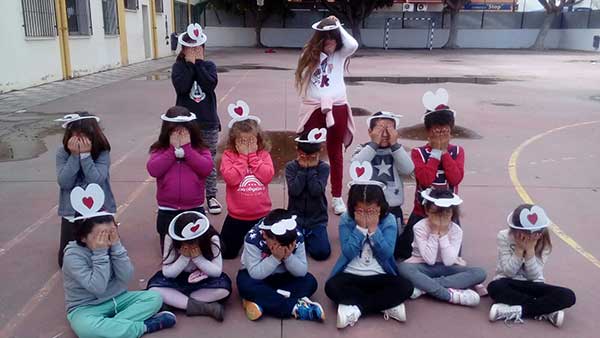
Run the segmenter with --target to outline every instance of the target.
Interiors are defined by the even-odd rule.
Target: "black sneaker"
[[[207,199],[208,211],[211,214],[220,214],[222,211],[222,206],[216,198],[217,197],[211,197]]]
[[[144,324],[146,328],[145,333],[152,333],[160,330],[169,328],[173,327],[176,323],[176,316],[171,312],[167,311],[163,311],[156,314],[150,318],[144,321]]]

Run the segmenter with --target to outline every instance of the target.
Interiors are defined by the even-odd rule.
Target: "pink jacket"
[[[263,150],[247,155],[239,154],[230,150],[225,150],[222,156],[220,171],[226,184],[226,199],[229,216],[241,220],[254,220],[259,219],[267,215],[271,209],[271,202],[269,194],[268,185],[271,182],[274,175],[274,167],[269,153]]]
[[[453,222],[449,225],[449,232],[445,235],[440,237],[439,235],[431,233],[431,229],[429,227],[427,217],[414,225],[414,240],[412,244],[413,249],[412,256],[404,262],[409,263],[424,263],[431,265],[441,262],[446,266],[450,266],[455,264],[462,265],[466,265],[466,263],[459,255],[462,239],[462,228]]]
[[[195,149],[189,144],[182,146],[185,153],[183,160],[179,160],[175,157],[173,145],[166,149],[158,150],[151,153],[147,165],[147,170],[151,176],[156,178],[157,182],[157,201],[159,206],[183,210],[191,209],[203,205],[205,197],[205,182],[206,178],[210,173],[213,167],[213,162],[209,149]]]

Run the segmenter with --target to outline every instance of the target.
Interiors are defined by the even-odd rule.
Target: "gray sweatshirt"
[[[78,245],[75,241],[71,241],[66,247],[62,269],[66,309],[69,312],[80,306],[101,304],[127,291],[127,284],[133,275],[134,268],[123,245],[119,242],[108,249],[98,249],[93,251],[86,247]]]
[[[500,230],[497,236],[498,254],[496,274],[494,280],[502,278],[509,278],[517,280],[525,280],[537,282],[544,282],[543,269],[544,265],[549,255],[549,250],[543,252],[541,257],[534,256],[527,261],[522,257],[516,257],[515,252],[516,243],[510,233],[509,229]]]
[[[113,194],[110,185],[109,168],[110,170],[110,153],[106,151],[101,152],[95,161],[89,153],[77,156],[67,153],[62,145],[57,149],[56,159],[57,179],[60,189],[58,215],[65,217],[74,216],[76,212],[72,207],[70,201],[70,192],[74,187],[79,186],[85,189],[88,184],[93,183],[99,184],[105,194],[104,210],[112,213],[116,212],[116,206]]]
[[[246,235],[243,252],[241,257],[242,269],[246,269],[253,279],[262,280],[273,274],[289,272],[292,276],[301,277],[306,276],[307,270],[307,260],[303,235],[298,230],[298,235],[294,252],[287,258],[282,261],[279,260],[272,255],[262,236],[261,231],[256,224]]]
[[[387,201],[390,207],[397,207],[402,205],[404,201],[403,186],[401,175],[410,175],[414,170],[414,165],[411,158],[400,144],[395,144],[390,147],[380,149],[379,144],[372,142],[363,145],[359,145],[355,151],[351,161],[366,161],[370,162],[373,168],[372,180],[379,181],[386,185],[384,192]]]

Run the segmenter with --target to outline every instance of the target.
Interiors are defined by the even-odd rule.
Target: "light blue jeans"
[[[433,265],[429,265],[425,263],[405,263],[403,262],[398,264],[400,275],[412,282],[415,287],[438,299],[445,301],[450,301],[450,293],[448,288],[463,289],[469,288],[475,285],[483,282],[486,278],[486,274],[485,270],[475,267],[467,267],[458,265],[446,266],[441,262]]]

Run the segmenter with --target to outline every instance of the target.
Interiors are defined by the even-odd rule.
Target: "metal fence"
[[[23,25],[26,37],[53,37],[57,35],[56,26],[56,14],[54,4],[54,0],[21,0],[23,13]]]
[[[474,11],[462,11],[456,16],[458,29],[540,29],[545,16],[545,12],[508,12]],[[385,27],[386,19],[391,17],[412,18],[430,18],[435,27],[449,29],[450,21],[450,15],[439,12],[412,12],[374,11],[363,23],[363,28],[370,29],[380,29]],[[329,15],[327,11],[305,10],[293,11],[293,15],[283,18],[273,14],[263,25],[263,27],[276,28],[309,28],[311,24]],[[600,28],[600,10],[592,11],[565,12],[558,15],[552,25],[552,29],[595,28]],[[212,8],[207,8],[202,19],[202,26],[249,27],[253,27],[255,22],[253,15],[247,12],[242,15],[236,15]],[[426,21],[413,20],[401,20],[392,26],[393,29],[428,29]]]

